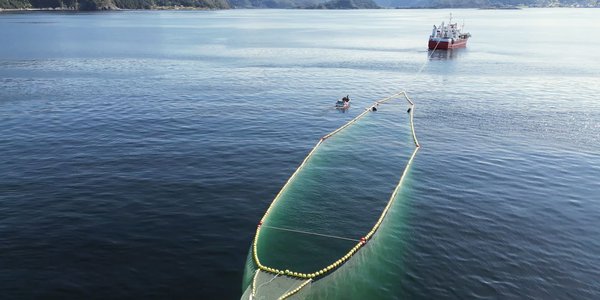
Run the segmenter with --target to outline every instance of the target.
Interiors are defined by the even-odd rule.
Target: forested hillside
[[[522,6],[529,7],[548,7],[571,6],[594,7],[598,7],[600,4],[600,0],[374,0],[380,7],[397,8],[495,8],[502,8]]]
[[[0,8],[7,9],[48,8],[55,8],[79,10],[141,9],[164,8],[187,8],[210,9],[245,8],[301,8],[324,9],[343,9],[386,8],[506,8],[519,6],[536,7],[548,7],[567,6],[600,7],[600,0],[0,0]]]
[[[327,2],[307,7],[311,9],[376,9],[381,8],[372,0],[332,0]]]
[[[230,8],[228,0],[0,0],[0,8],[9,9],[44,8],[55,8],[79,10],[100,10],[123,9],[149,9],[159,7],[182,7],[195,8],[218,9],[223,9]]]

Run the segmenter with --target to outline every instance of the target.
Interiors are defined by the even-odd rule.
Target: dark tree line
[[[0,0],[0,8],[10,9],[29,8],[56,8],[80,10],[97,10],[120,9],[150,9],[156,7],[173,7],[178,6],[198,8],[217,9],[223,9],[230,8],[228,0]]]
[[[506,7],[523,5],[540,7],[549,6],[566,6],[576,4],[587,6],[600,6],[600,0],[0,0],[0,8],[56,8],[82,10],[131,9],[150,9],[158,7],[172,7],[181,6],[191,8],[224,9],[231,8],[302,8],[325,9],[348,9],[389,7],[412,8],[450,8],[473,7]]]

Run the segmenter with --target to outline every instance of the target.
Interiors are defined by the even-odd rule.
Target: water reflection
[[[466,54],[466,49],[464,48],[457,48],[459,49],[437,50],[428,50],[428,56],[430,60],[448,60],[457,59],[464,55],[465,52]]]
[[[336,109],[338,112],[345,113],[350,109],[350,105],[343,107],[336,107]]]

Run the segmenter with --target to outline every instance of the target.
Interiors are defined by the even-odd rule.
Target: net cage
[[[313,282],[331,273],[352,258],[373,236],[381,224],[398,193],[404,178],[419,148],[413,125],[414,104],[404,91],[375,102],[352,120],[320,139],[276,196],[258,225],[249,256],[250,265],[246,269],[247,277],[252,276],[241,299],[303,299],[308,295]]]

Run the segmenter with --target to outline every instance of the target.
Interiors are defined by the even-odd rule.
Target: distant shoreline
[[[24,12],[29,11],[33,12],[38,11],[76,11],[75,9],[65,8],[21,8],[13,9],[15,8],[8,9],[0,8],[0,12]]]
[[[0,13],[5,12],[74,12],[126,11],[167,11],[171,10],[184,11],[201,11],[224,10],[238,10],[242,9],[255,10],[263,9],[270,10],[276,9],[295,10],[314,10],[316,9],[302,8],[223,8],[220,9],[210,8],[175,6],[156,6],[158,7],[140,9],[122,8],[101,9],[95,10],[77,10],[73,8],[50,8],[0,8]],[[396,10],[401,9],[411,10],[426,9],[467,9],[490,10],[513,10],[543,8],[598,8],[600,7],[588,6],[520,6],[518,7],[464,7],[460,8],[440,7],[380,7],[379,10],[382,9]],[[370,9],[357,8],[359,9],[350,9],[353,10],[372,10]],[[347,9],[328,9],[331,10],[349,10]]]
[[[222,10],[226,10],[224,9],[201,8],[197,7],[169,7],[162,6],[158,7],[154,7],[149,9],[139,9],[121,8],[117,8],[101,10],[78,10],[71,8],[21,8],[13,9],[15,8],[8,9],[0,8],[0,12],[41,12],[39,11],[48,12],[56,11],[59,12],[79,12],[102,11],[158,11],[171,10],[194,11],[199,11]]]

